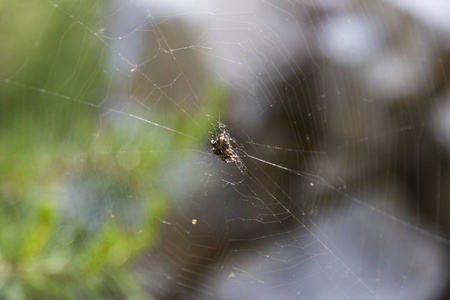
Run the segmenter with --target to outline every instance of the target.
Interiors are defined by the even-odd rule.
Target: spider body
[[[213,135],[211,135],[211,141],[212,149],[213,153],[221,158],[224,162],[229,163],[236,162],[237,160],[237,156],[234,152],[231,146],[230,142],[231,140],[228,134],[224,129],[221,134],[217,134],[215,138],[213,133]]]

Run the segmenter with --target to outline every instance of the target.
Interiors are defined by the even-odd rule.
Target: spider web
[[[449,12],[448,5],[434,1],[427,11],[422,6],[401,1],[387,1],[364,5],[356,2],[322,1],[228,1],[224,2],[196,1],[114,1],[104,6],[95,3],[87,12],[101,17],[93,26],[75,5],[49,0],[45,3],[53,17],[69,21],[57,40],[64,44],[72,32],[82,32],[87,42],[79,46],[79,68],[92,42],[100,43],[102,51],[97,58],[106,61],[105,77],[96,97],[86,96],[83,91],[65,92],[21,81],[19,74],[27,70],[27,59],[16,70],[2,73],[0,83],[47,99],[46,107],[56,108],[62,101],[98,114],[98,128],[85,142],[90,145],[107,133],[108,126],[130,133],[145,129],[152,142],[145,151],[136,146],[148,137],[140,135],[120,145],[119,150],[103,149],[105,157],[122,157],[128,165],[134,158],[153,155],[162,174],[154,174],[167,197],[168,215],[160,220],[160,243],[146,251],[135,266],[143,278],[141,283],[152,297],[161,299],[439,299],[444,294],[448,279],[449,246],[448,153],[449,148],[447,61],[450,26],[445,18],[433,17],[432,13]],[[239,161],[227,165],[211,152],[210,138],[222,128],[227,128]],[[63,79],[66,86],[75,80],[87,86],[94,84],[93,79],[72,74]],[[45,43],[43,36],[49,29],[44,23],[35,39],[35,43]],[[125,202],[121,207],[132,212]]]

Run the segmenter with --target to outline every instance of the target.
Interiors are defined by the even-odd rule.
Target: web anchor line
[[[12,84],[24,88],[31,90],[40,92],[40,93],[49,95],[71,101],[96,108],[122,115],[130,117],[150,124],[164,129],[186,137],[198,141],[199,139],[189,135],[166,126],[135,115],[118,110],[100,105],[92,103],[75,98],[44,89],[26,85],[7,79],[1,79],[0,77],[0,82],[7,84]]]
[[[244,152],[245,156],[277,168],[282,169],[302,177],[315,183],[317,183],[329,188],[343,196],[358,204],[363,206],[372,211],[392,221],[416,232],[422,234],[431,238],[446,245],[450,246],[450,240],[443,237],[439,235],[418,227],[385,212],[348,194],[337,188],[325,181],[319,176],[303,172],[285,167],[256,157]]]

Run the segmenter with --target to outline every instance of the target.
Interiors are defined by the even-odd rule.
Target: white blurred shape
[[[387,2],[394,5],[398,8],[406,12],[414,17],[418,20],[436,30],[443,32],[450,32],[450,1],[446,0],[430,0],[426,1],[416,0],[384,0]]]
[[[323,47],[323,51],[325,56],[336,64],[350,67],[354,67],[364,62],[375,53],[378,47],[380,36],[382,33],[378,28],[377,24],[370,19],[354,15],[339,15],[330,19],[325,22],[319,35],[320,41]]]
[[[398,98],[413,93],[416,87],[421,86],[420,80],[422,79],[421,65],[418,64],[403,56],[396,53],[389,53],[372,62],[371,66],[365,70],[366,72],[364,77],[367,85],[372,93],[377,95],[377,99],[389,98],[387,99]]]
[[[448,268],[449,259],[445,246],[432,238],[425,237],[421,232],[402,225],[354,203],[314,229],[314,237],[327,236],[322,242],[308,243],[308,233],[294,243],[291,236],[283,237],[281,234],[275,242],[279,247],[275,249],[272,243],[267,243],[266,247],[257,252],[243,253],[245,259],[233,258],[232,268],[237,271],[234,278],[226,278],[217,289],[220,299],[261,299],[265,300],[282,299],[356,299],[412,300],[435,299],[443,292],[449,275]],[[269,258],[260,254],[271,253]]]

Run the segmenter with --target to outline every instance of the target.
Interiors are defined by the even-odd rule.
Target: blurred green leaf
[[[131,262],[155,243],[158,238],[158,225],[165,214],[167,195],[159,181],[165,163],[176,163],[173,153],[167,149],[196,149],[203,138],[207,144],[209,138],[203,136],[219,114],[225,94],[223,87],[213,82],[205,82],[202,97],[202,110],[190,112],[191,119],[180,111],[165,110],[164,115],[148,112],[147,118],[190,136],[168,134],[165,130],[134,119],[127,120],[134,123],[122,127],[119,122],[102,122],[98,114],[105,112],[94,105],[103,101],[102,93],[111,81],[105,74],[106,64],[105,43],[92,32],[103,27],[104,3],[95,1],[25,1],[6,0],[0,2],[0,53],[0,181],[0,299],[101,299],[122,298],[147,299],[137,274],[133,271]]]

